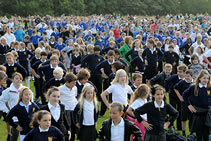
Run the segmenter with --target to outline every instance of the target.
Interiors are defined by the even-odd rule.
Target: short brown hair
[[[6,78],[7,78],[7,74],[3,71],[0,71],[0,81]]]
[[[22,81],[23,79],[23,78],[22,74],[18,72],[14,72],[12,75],[12,78],[13,80],[16,75],[18,75]]]
[[[178,66],[177,69],[178,70],[182,70],[184,72],[189,68],[184,64],[182,64]]]
[[[119,102],[112,102],[110,106],[112,108],[117,107],[120,112],[123,112],[124,108],[123,104],[122,104]]]
[[[64,81],[67,82],[72,82],[77,80],[77,76],[71,72],[70,72],[66,74],[64,78]]]
[[[132,80],[134,81],[138,78],[143,78],[142,75],[143,74],[137,73],[132,73]]]
[[[107,56],[115,56],[115,54],[114,50],[109,50],[107,54]]]
[[[164,68],[171,68],[172,70],[172,65],[170,63],[166,63],[164,66]]]
[[[189,75],[193,76],[193,70],[191,69],[189,69],[185,71],[185,74],[191,74]]]
[[[90,77],[90,72],[87,70],[89,69],[81,68],[77,74],[77,76],[78,80],[89,79]]]
[[[113,66],[116,70],[116,71],[120,69],[122,69],[122,63],[120,61],[116,61],[112,64],[112,68]]]

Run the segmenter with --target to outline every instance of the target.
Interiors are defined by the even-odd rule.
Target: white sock
[[[27,86],[29,89],[30,87],[30,79],[28,79],[26,80]]]

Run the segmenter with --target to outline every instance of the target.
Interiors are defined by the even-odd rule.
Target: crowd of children
[[[211,82],[210,78],[211,66],[211,27],[210,16],[199,16],[193,20],[191,16],[185,15],[159,17],[136,17],[132,18],[106,15],[83,17],[68,16],[56,17],[46,16],[42,18],[30,16],[26,18],[14,17],[0,22],[0,119],[2,115],[7,125],[7,141],[17,141],[19,134],[21,141],[72,141],[76,140],[85,141],[93,141],[98,138],[103,141],[166,141],[166,131],[170,128],[175,130],[182,131],[183,136],[187,137],[187,128],[191,135],[195,134],[198,141],[208,141],[211,133]],[[111,119],[104,121],[98,133],[96,126],[100,117],[104,116],[108,108]],[[189,128],[185,127],[189,120]],[[31,92],[34,87],[36,92]]]

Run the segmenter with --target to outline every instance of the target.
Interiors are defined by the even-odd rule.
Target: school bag
[[[176,132],[174,128],[170,128],[167,132],[166,130],[166,141],[187,141],[186,137],[185,137],[178,132],[177,131]]]
[[[197,141],[196,136],[193,134],[192,134],[187,137],[187,141]]]

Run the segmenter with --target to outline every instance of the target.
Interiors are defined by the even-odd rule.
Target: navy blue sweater
[[[65,141],[65,139],[63,133],[57,128],[53,126],[51,126],[48,131],[49,132],[40,132],[39,128],[37,127],[33,129],[28,133],[24,139],[24,141]]]
[[[101,70],[100,72],[101,68],[104,68],[104,73],[108,76],[112,73],[111,66],[111,64],[109,64],[107,59],[103,61],[96,66],[95,71],[101,74]]]
[[[165,121],[168,114],[170,115],[169,122],[173,124],[173,123],[176,119],[178,115],[178,114],[177,110],[170,105],[165,102],[164,104],[164,108],[159,108],[161,109],[155,107],[154,102],[155,101],[147,103],[142,106],[138,108],[134,111],[134,114],[138,121],[139,122],[143,121],[143,120],[140,115],[147,114],[147,121],[148,123],[153,125],[152,128],[153,126],[152,130],[146,130],[146,134],[157,135],[161,135],[165,133],[164,126]]]
[[[174,87],[174,89],[178,90],[181,95],[182,95],[185,90],[190,87],[191,83],[189,83],[184,80],[180,80]]]
[[[160,49],[156,48],[156,49],[153,53],[152,55],[150,48],[149,50],[149,48],[145,48],[147,49],[144,49],[144,51],[142,55],[143,59],[145,60],[146,59],[148,63],[149,68],[150,67],[154,67],[157,68],[157,63],[159,60],[158,61],[159,57],[159,56],[163,56],[163,53]]]
[[[18,63],[14,63],[14,66],[9,66],[8,63],[4,63],[6,64],[2,64],[6,67],[6,73],[8,76],[8,78],[12,78],[12,74],[15,72],[18,72],[22,74],[22,75],[24,79],[27,73],[26,69]]]
[[[81,65],[81,67],[88,68],[91,72],[91,74],[96,74],[95,69],[96,66],[104,60],[105,59],[101,56],[99,56],[95,54],[90,54],[86,55],[86,56],[82,58]]]
[[[27,50],[23,51],[18,51],[18,55],[19,57],[18,56],[19,62],[20,64],[24,66],[24,65],[28,65],[28,60],[26,59],[29,59],[29,54],[30,56],[34,56],[34,55],[31,51]],[[30,57],[30,59],[31,59],[31,58]]]
[[[173,75],[165,79],[164,84],[164,88],[165,86],[166,91],[169,91],[169,96],[172,98],[179,100],[174,90],[175,83],[176,85],[180,80],[177,74],[173,74]]]
[[[6,119],[9,124],[14,128],[17,128],[18,125],[19,124],[23,129],[24,130],[20,132],[22,133],[20,134],[25,135],[32,129],[29,126],[30,123],[32,119],[34,113],[38,111],[39,109],[39,108],[36,104],[32,102],[32,103],[29,107],[29,111],[27,112],[24,106],[22,106],[19,104],[18,104],[12,108],[8,114],[7,113]],[[13,123],[13,119],[12,119],[15,115],[18,119],[19,122],[17,125],[14,121]]]
[[[190,104],[194,106],[202,108],[207,108],[208,110],[208,106],[211,106],[211,88],[199,88],[198,86],[198,96],[196,96],[194,95],[194,91],[195,85],[190,86],[188,89],[187,89],[184,91],[183,96],[184,101],[187,105],[191,105]]]

